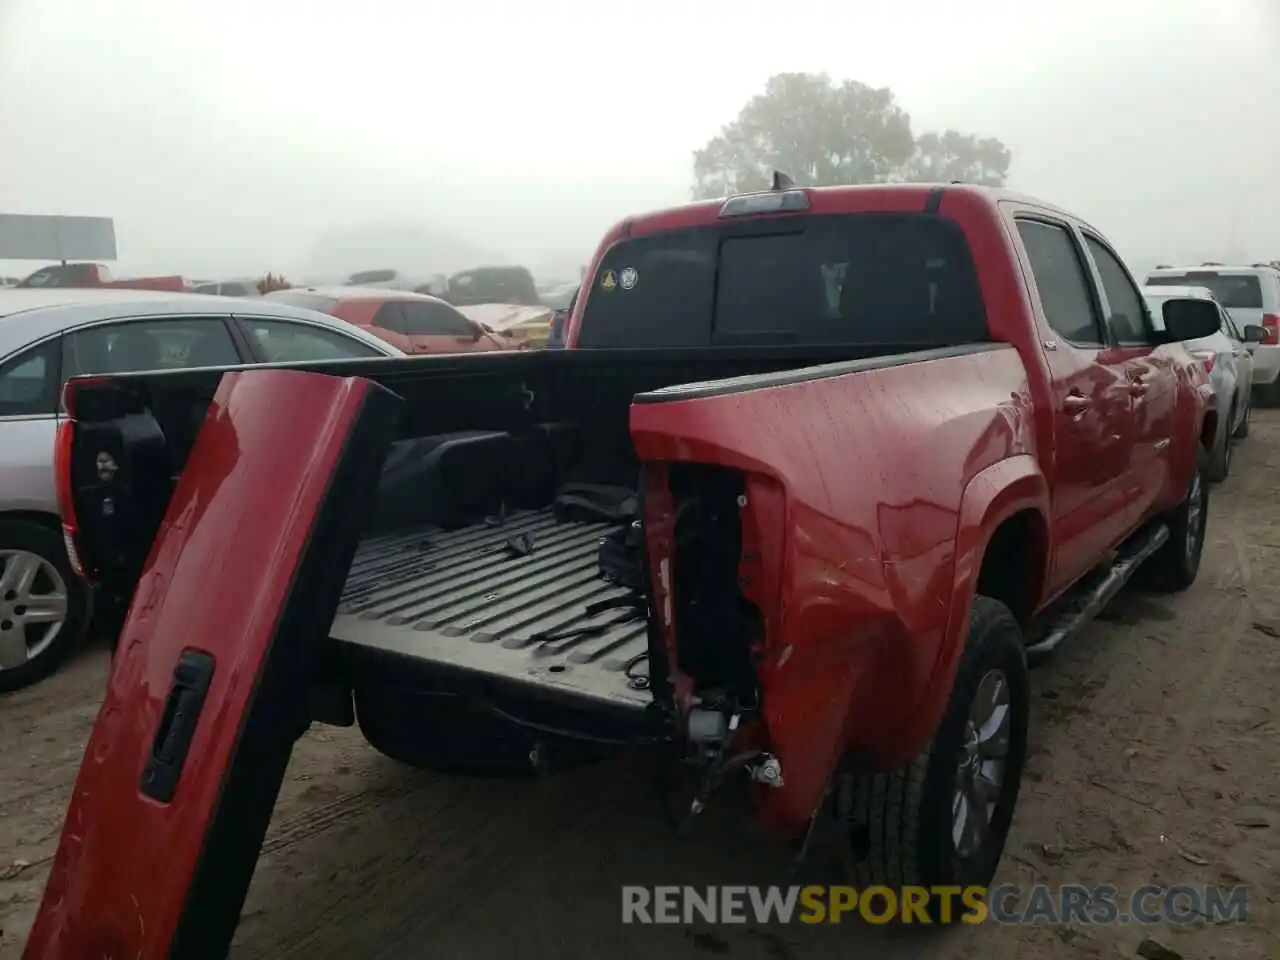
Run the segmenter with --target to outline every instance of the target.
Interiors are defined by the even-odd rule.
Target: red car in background
[[[116,280],[106,264],[87,262],[52,264],[38,269],[16,284],[17,288],[105,288],[146,289],[176,292],[191,291],[193,284],[183,276],[175,275],[131,278]]]
[[[363,328],[408,354],[478,352],[510,349],[509,345],[482,325],[469,319],[448,303],[433,296],[389,289],[340,286],[294,288],[267,293],[265,300],[276,300],[326,313]]]

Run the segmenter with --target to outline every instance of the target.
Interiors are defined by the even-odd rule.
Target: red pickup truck
[[[359,726],[373,747],[410,765],[466,773],[543,773],[642,743],[669,759],[663,781],[675,821],[686,824],[719,789],[746,788],[762,820],[806,854],[851,863],[855,884],[985,884],[993,877],[1012,818],[1027,746],[1028,665],[1050,654],[1137,572],[1157,589],[1183,590],[1197,577],[1209,499],[1200,464],[1217,415],[1205,370],[1176,342],[1210,333],[1218,317],[1179,300],[1156,329],[1128,269],[1098,232],[1066,212],[1021,196],[964,185],[799,189],[788,187],[626,219],[605,237],[568,323],[567,350],[119,376],[70,382],[57,456],[67,545],[121,624],[107,695],[88,746],[27,956],[47,960],[103,956],[221,956],[230,941],[294,741],[315,721]]]
[[[194,286],[185,278],[178,275],[132,278],[116,280],[107,265],[91,262],[77,262],[46,266],[35,271],[17,284],[18,288],[47,288],[56,287],[140,289],[176,292],[190,291]]]

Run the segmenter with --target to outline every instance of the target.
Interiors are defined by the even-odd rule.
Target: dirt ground
[[[1256,415],[1252,436],[1239,447],[1231,479],[1215,490],[1201,579],[1175,599],[1128,594],[1054,662],[1036,673],[1031,758],[1000,882],[1111,884],[1125,891],[1146,883],[1250,885],[1250,917],[1246,924],[1079,927],[982,925],[944,934],[854,926],[692,929],[622,926],[619,887],[624,884],[786,883],[785,856],[746,828],[733,812],[708,813],[692,837],[677,840],[662,824],[650,785],[631,765],[615,764],[537,783],[446,780],[400,767],[367,747],[357,731],[317,727],[298,745],[236,937],[234,958],[598,958],[813,958],[863,956],[998,960],[1152,956],[1138,946],[1148,936],[1187,960],[1280,958],[1280,746],[1280,607],[1269,588],[1280,566],[1280,411]],[[107,671],[104,652],[88,651],[49,682],[0,702],[0,958],[16,958],[36,911],[68,797]]]

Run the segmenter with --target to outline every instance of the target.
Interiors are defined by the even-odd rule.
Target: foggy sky
[[[420,223],[477,255],[526,262],[538,272],[585,262],[603,231],[620,216],[687,200],[692,156],[776,71],[819,71],[893,88],[918,131],[949,126],[1002,138],[1015,153],[1010,185],[1073,210],[1106,232],[1137,270],[1162,261],[1280,259],[1280,0],[1080,0],[1074,5],[942,0],[653,1],[632,5],[566,0],[539,3],[388,0],[322,4],[269,0],[182,4],[163,0],[0,0],[0,211],[113,216],[120,250],[117,273],[155,271],[207,276],[312,271],[314,245],[326,234],[379,222]],[[27,273],[35,264],[0,264],[7,273]]]

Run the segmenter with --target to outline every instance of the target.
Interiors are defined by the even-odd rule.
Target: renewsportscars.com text
[[[721,886],[717,887],[631,886],[622,887],[622,922],[630,924],[838,923],[843,922],[930,924],[940,922],[1023,924],[1152,924],[1169,921],[1174,924],[1244,922],[1248,917],[1249,888],[1240,887],[1144,885],[1123,896],[1114,885],[1097,885],[966,887],[872,887],[861,890],[847,886],[813,886],[797,887]]]

